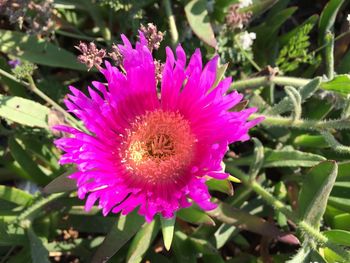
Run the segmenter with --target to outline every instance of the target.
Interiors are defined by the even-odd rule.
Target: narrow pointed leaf
[[[43,192],[47,194],[63,192],[68,192],[76,190],[77,188],[75,180],[70,179],[66,176],[68,176],[74,172],[75,170],[71,169],[73,170],[68,171],[57,177],[44,187]]]
[[[33,196],[30,194],[14,187],[11,187],[0,185],[0,199],[6,200],[13,203],[24,206],[33,201]]]
[[[123,245],[135,235],[140,228],[143,223],[144,223],[144,219],[135,212],[133,212],[125,216],[121,215],[116,223],[106,237],[103,242],[97,250],[93,257],[91,263],[96,263],[105,262],[111,258]]]
[[[339,230],[329,230],[322,233],[332,242],[341,245],[350,247],[350,233],[349,231]]]
[[[324,41],[326,33],[326,32],[331,30],[333,26],[338,12],[341,6],[344,2],[344,0],[330,0],[322,11],[319,22],[319,40],[320,44]]]
[[[228,180],[223,180],[211,179],[207,181],[206,182],[207,187],[208,185],[209,190],[212,190],[221,192],[225,193],[229,195],[233,195],[233,188],[231,182]]]
[[[30,180],[31,180],[38,184],[43,185],[47,184],[50,180],[48,176],[45,175],[38,165],[26,151],[22,147],[14,137],[10,137],[8,142],[10,151],[13,157],[20,165],[23,169],[28,175]]]
[[[286,233],[282,233],[276,226],[257,216],[253,215],[241,210],[234,208],[227,204],[219,201],[217,208],[211,211],[206,212],[212,217],[227,224],[231,224],[243,229],[265,236],[271,237],[287,243],[299,244],[298,239],[294,236],[290,234]]]
[[[126,262],[141,262],[143,258],[144,255],[148,249],[158,233],[160,229],[159,226],[159,221],[155,218],[151,223],[147,224],[145,224],[141,230],[137,233],[132,241],[128,251]]]
[[[328,199],[329,196],[335,182],[337,176],[338,168],[337,163],[333,161],[324,161],[310,170],[305,176],[303,185],[299,195],[299,218],[306,221],[310,224],[317,228],[319,227],[321,219],[325,211]]]
[[[253,138],[254,143],[255,147],[254,148],[253,161],[250,167],[249,171],[249,175],[252,180],[254,180],[262,167],[264,159],[264,148],[262,144],[257,138]]]
[[[215,225],[215,223],[211,217],[201,210],[197,209],[193,207],[188,207],[190,208],[185,208],[178,211],[176,215],[181,219],[188,222],[195,224],[200,224]]]
[[[47,249],[45,247],[42,242],[36,235],[31,227],[30,226],[27,230],[28,239],[29,239],[30,248],[31,252],[32,262],[39,263],[50,263],[49,257],[49,253]]]
[[[166,219],[162,217],[161,218],[161,225],[163,237],[164,245],[167,251],[168,250],[170,249],[173,238],[174,232],[174,227],[176,218],[174,215],[174,217],[170,219]]]

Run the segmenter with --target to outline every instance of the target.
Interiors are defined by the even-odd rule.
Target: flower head
[[[100,65],[102,64],[103,60],[103,59],[106,55],[106,51],[103,49],[98,49],[95,44],[96,43],[91,42],[87,45],[86,43],[82,42],[80,42],[78,46],[74,47],[79,50],[82,54],[78,56],[78,61],[84,64],[88,67],[88,71],[89,70],[94,66],[99,69],[101,69]]]
[[[241,4],[232,4],[228,9],[226,16],[225,15],[226,25],[227,25],[229,29],[233,30],[237,28],[241,29],[248,24],[252,16],[252,12],[251,11],[245,12],[240,12]]]
[[[239,40],[241,45],[244,50],[246,50],[250,49],[253,44],[253,43],[256,38],[256,34],[253,32],[250,33],[246,31],[243,32],[243,33],[239,35]]]
[[[82,120],[90,133],[86,133],[68,126],[56,126],[58,130],[69,133],[71,137],[61,138],[54,143],[65,152],[60,160],[60,164],[75,163],[79,171],[69,177],[77,181],[79,199],[87,197],[85,209],[89,210],[98,199],[104,215],[110,212],[126,214],[139,207],[138,213],[144,216],[150,222],[155,214],[159,213],[166,218],[171,218],[177,210],[195,203],[205,210],[211,210],[217,206],[210,201],[210,196],[205,182],[210,178],[223,179],[228,176],[222,169],[221,162],[231,142],[248,140],[248,130],[260,121],[259,119],[247,122],[247,118],[257,109],[251,108],[237,112],[231,110],[243,97],[236,92],[226,94],[231,82],[231,78],[226,78],[213,88],[216,78],[218,57],[213,58],[203,68],[200,50],[197,49],[187,64],[186,54],[180,45],[176,50],[176,59],[170,48],[166,49],[167,58],[163,68],[159,95],[157,91],[155,63],[145,37],[141,32],[139,41],[134,48],[126,37],[122,36],[124,44],[118,46],[123,58],[125,74],[105,61],[105,68],[101,70],[107,80],[108,86],[96,81],[92,83],[94,88],[88,87],[89,96],[71,86],[72,93],[65,102],[69,110]]]

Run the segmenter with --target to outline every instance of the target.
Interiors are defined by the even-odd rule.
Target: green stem
[[[172,11],[171,2],[170,0],[163,0],[163,2],[165,10],[166,15],[168,19],[169,24],[169,28],[173,46],[176,46],[177,42],[178,44],[179,36],[175,20],[175,17]]]
[[[60,35],[69,37],[83,40],[92,41],[103,42],[106,41],[102,38],[96,38],[87,36],[74,33],[70,32],[68,32],[60,30],[56,30],[55,33]]]
[[[298,221],[297,220],[293,213],[290,209],[288,209],[284,203],[277,199],[272,195],[257,182],[254,180],[250,180],[250,177],[244,173],[238,168],[237,168],[233,165],[227,165],[226,167],[230,174],[232,174],[236,177],[240,179],[242,183],[246,185],[261,196],[267,203],[274,207],[279,211],[283,213],[289,218],[294,221]]]
[[[246,88],[251,88],[268,85],[273,84],[275,84],[283,86],[287,86],[300,87],[304,86],[309,82],[312,80],[310,79],[297,78],[293,77],[277,76],[270,78],[267,76],[263,76],[265,77],[259,77],[251,78],[234,82],[232,84],[229,90],[229,91],[236,90],[242,90]]]
[[[349,33],[350,35],[350,30],[348,31],[347,31],[341,34],[334,38],[334,42],[335,42],[348,35]],[[322,50],[328,46],[329,45],[331,44],[329,43],[327,43],[314,50],[311,52],[315,52],[316,53]]]
[[[71,124],[81,129],[85,130],[85,127],[84,127],[71,115],[66,111],[58,104],[53,100],[45,94],[39,89],[37,87],[32,77],[33,76],[28,75],[27,78],[28,82],[28,88],[33,92],[44,100],[48,103],[54,108],[62,113]]]
[[[58,199],[67,194],[65,193],[59,193],[57,194],[52,194],[45,198],[43,198],[38,201],[18,216],[17,221],[17,222],[21,223],[19,222],[26,220],[31,220],[39,213],[40,213],[45,206],[53,201]]]
[[[275,126],[293,128],[309,130],[323,130],[332,128],[337,129],[350,129],[350,119],[339,119],[322,121],[314,120],[306,120],[302,119],[294,120],[290,118],[278,116],[272,116],[257,114],[252,114],[249,119],[254,119],[262,117],[264,118],[263,125],[270,126]]]
[[[261,68],[257,64],[247,53],[242,47],[237,39],[237,36],[235,36],[234,39],[234,41],[240,50],[241,52],[245,57],[257,71],[261,71]]]
[[[326,74],[327,76],[330,80],[334,78],[334,35],[330,32],[328,32],[325,38],[325,40],[327,44],[325,51],[325,56]]]
[[[287,208],[286,204],[285,204],[276,198],[257,182],[254,180],[250,180],[249,176],[233,165],[226,165],[228,172],[233,174],[242,181],[243,185],[244,184],[261,196],[265,201],[265,202],[273,207],[278,211],[282,213],[295,223],[297,224],[299,228],[303,230],[306,234],[319,244],[327,246],[340,255],[346,259],[349,259],[350,255],[348,251],[340,246],[329,241],[327,237],[323,235],[320,231],[309,224],[303,220],[299,220],[297,216],[291,210]]]

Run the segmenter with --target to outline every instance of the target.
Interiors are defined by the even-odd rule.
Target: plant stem
[[[38,201],[18,216],[17,221],[18,222],[20,223],[21,221],[28,220],[32,220],[35,216],[37,214],[41,211],[42,211],[43,207],[44,207],[51,202],[60,198],[67,194],[65,193],[59,193],[55,194],[52,194],[45,198],[43,198]]]
[[[305,85],[312,80],[310,79],[297,78],[293,77],[277,76],[270,78],[267,76],[263,76],[265,77],[259,77],[251,78],[234,82],[232,84],[229,90],[229,91],[238,90],[242,90],[246,88],[252,88],[266,85],[275,84],[283,86],[286,86],[301,87]]]
[[[310,237],[315,241],[320,244],[326,245],[334,251],[343,257],[349,260],[350,255],[348,251],[340,246],[329,241],[327,237],[322,234],[318,229],[316,229],[308,223],[304,221],[299,219],[294,212],[287,208],[286,204],[285,204],[276,198],[257,182],[254,180],[250,180],[249,176],[233,165],[225,165],[228,172],[233,174],[243,182],[247,186],[261,196],[264,201],[273,207],[278,211],[282,213],[295,223]]]
[[[274,126],[294,128],[310,130],[323,130],[332,128],[337,129],[350,129],[350,119],[339,119],[323,121],[313,120],[306,120],[302,119],[294,120],[293,119],[279,116],[273,116],[257,114],[252,114],[248,119],[254,119],[262,117],[264,118],[263,125],[270,126]]]
[[[53,100],[45,94],[39,89],[37,87],[32,77],[33,76],[28,75],[27,78],[28,82],[29,82],[27,87],[33,92],[44,100],[48,103],[54,108],[62,113],[72,125],[76,126],[84,130],[86,129],[72,116],[66,111],[58,104]]]
[[[260,195],[267,203],[274,207],[278,210],[283,213],[289,218],[294,221],[297,221],[293,213],[290,209],[288,209],[284,203],[277,199],[272,195],[257,182],[254,180],[250,180],[250,177],[237,168],[233,165],[229,163],[226,167],[230,174],[232,174],[236,177],[240,179],[242,183],[248,186],[254,191]]]
[[[237,39],[237,36],[235,36],[234,39],[234,41],[240,50],[241,52],[250,63],[257,71],[261,71],[261,68],[257,64],[247,53],[242,47]]]
[[[172,41],[173,46],[176,46],[177,42],[178,44],[179,37],[174,15],[172,11],[171,5],[171,1],[169,0],[163,0],[163,2],[165,10],[166,15],[168,19],[170,33]]]
[[[334,78],[334,35],[330,32],[329,31],[326,35],[325,40],[327,44],[325,51],[325,56],[326,74],[327,76],[330,80]]]

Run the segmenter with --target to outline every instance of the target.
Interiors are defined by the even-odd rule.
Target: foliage
[[[350,262],[350,99],[349,27],[346,20],[348,3],[342,0],[316,1],[254,0],[252,5],[240,9],[229,19],[239,25],[233,28],[225,24],[230,6],[240,1],[173,0],[109,1],[76,0],[29,1],[10,1],[14,8],[0,1],[0,165],[0,262],[147,262]],[[205,212],[195,206],[180,210],[173,220],[164,220],[158,216],[149,224],[136,214],[103,216],[97,205],[89,212],[84,211],[84,202],[77,198],[75,182],[67,178],[76,168],[57,164],[61,154],[52,141],[63,134],[51,130],[52,125],[69,123],[81,129],[85,128],[63,105],[68,84],[73,85],[85,93],[92,80],[101,78],[95,67],[89,71],[77,61],[78,51],[75,47],[81,42],[94,42],[97,48],[110,52],[113,43],[117,44],[122,33],[134,41],[141,23],[145,25],[151,22],[166,33],[159,49],[154,52],[157,60],[164,61],[166,45],[175,48],[180,41],[188,54],[200,47],[206,61],[217,52],[221,60],[216,79],[233,76],[233,83],[228,92],[239,90],[246,99],[232,110],[241,110],[246,106],[259,108],[252,118],[265,117],[263,123],[251,131],[252,140],[231,145],[222,164],[231,176],[224,180],[208,180],[207,185],[218,205],[214,211]],[[257,34],[253,46],[245,50],[238,40],[244,31]],[[240,24],[239,12],[248,13],[249,23]],[[23,15],[24,11],[31,14],[26,19]],[[42,4],[28,7],[29,3]]]

